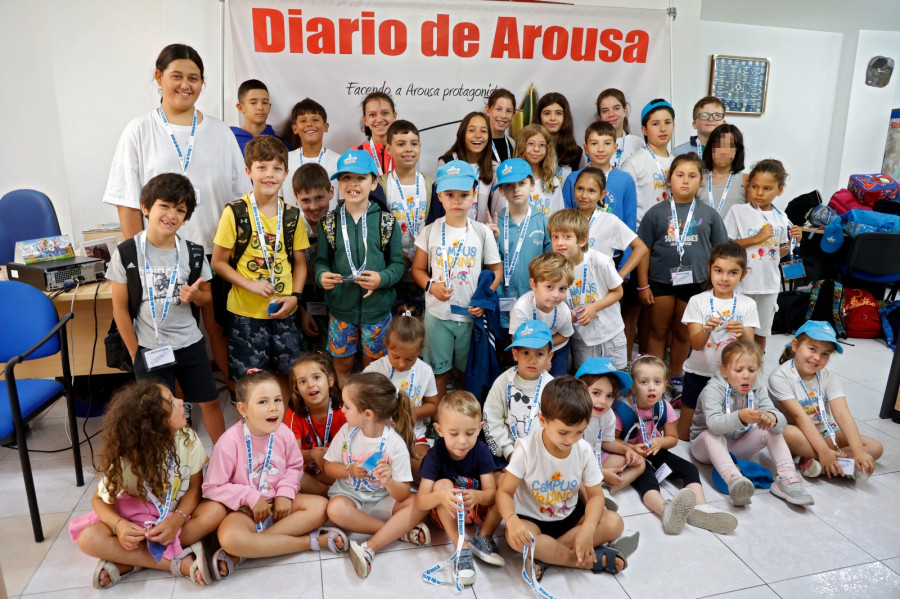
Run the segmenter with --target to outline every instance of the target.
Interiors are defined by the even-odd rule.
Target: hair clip
[[[258,368],[251,368],[246,371],[246,375],[249,375],[257,373],[262,372],[262,370]]]
[[[412,315],[411,311],[409,310],[407,310],[402,313],[402,316],[407,317],[411,317]]]

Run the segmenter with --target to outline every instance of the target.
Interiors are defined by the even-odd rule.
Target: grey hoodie
[[[696,410],[694,414],[689,439],[694,439],[707,429],[713,434],[733,439],[739,438],[745,431],[746,425],[740,421],[738,413],[740,409],[748,407],[748,396],[732,389],[730,400],[730,414],[725,411],[725,397],[728,384],[719,372],[715,373],[699,396]],[[774,414],[777,421],[772,430],[775,434],[783,432],[787,424],[785,417],[774,405],[769,396],[763,377],[758,376],[752,390],[756,409]]]

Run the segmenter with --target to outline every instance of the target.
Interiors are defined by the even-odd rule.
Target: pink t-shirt
[[[664,433],[656,428],[653,421],[653,408],[648,410],[638,409],[639,418],[644,422],[644,427],[647,434],[650,439],[657,437],[663,437]],[[639,424],[636,420],[631,431],[625,431],[623,436],[627,439],[630,444],[638,445],[644,442]],[[671,404],[664,400],[666,408],[666,423],[674,422],[678,420],[678,416]],[[617,431],[622,431],[624,426],[622,419],[617,414],[615,427]],[[632,410],[634,405],[629,398],[625,403],[628,408]]]

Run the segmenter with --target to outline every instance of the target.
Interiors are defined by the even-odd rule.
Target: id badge
[[[154,369],[171,365],[175,363],[174,351],[171,346],[164,346],[159,348],[151,350],[144,350],[143,356],[147,370],[150,371]]]
[[[785,262],[780,265],[783,275],[784,280],[791,280],[806,277],[805,269],[801,260],[790,260],[792,261]]]
[[[327,316],[327,308],[325,302],[308,302],[306,305],[306,310],[309,315],[314,316]]]
[[[655,473],[655,477],[658,483],[662,483],[672,472],[671,468],[665,463],[662,463],[659,468],[656,469]]]
[[[837,457],[836,460],[840,467],[845,477],[853,477],[855,472],[855,461],[851,458],[841,457]]]
[[[714,348],[719,348],[735,340],[735,337],[723,326],[716,329],[711,333],[710,338]]]
[[[281,309],[281,303],[275,300],[269,302],[267,309],[267,315],[270,317]]]
[[[510,312],[514,306],[517,298],[500,298],[500,308],[501,312]]]
[[[691,267],[680,266],[675,268],[670,269],[672,284],[673,286],[688,285],[693,283],[693,273]]]

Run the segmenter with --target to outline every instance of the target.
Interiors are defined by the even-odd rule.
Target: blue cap
[[[842,226],[842,222],[840,218],[834,218],[825,228],[820,243],[820,247],[823,252],[830,254],[834,253],[843,245],[844,239],[844,234]]]
[[[552,344],[552,333],[545,323],[537,320],[530,320],[521,324],[515,332],[512,343],[505,349],[508,350],[515,348],[531,348],[538,349]]]
[[[338,160],[336,172],[331,175],[330,179],[335,180],[343,173],[371,174],[377,177],[377,167],[371,155],[367,151],[351,149],[343,153]]]
[[[532,169],[530,165],[522,158],[513,158],[504,161],[497,167],[496,172],[497,183],[493,189],[495,189],[501,185],[508,183],[516,183],[533,176]]]
[[[647,114],[657,109],[662,108],[668,108],[674,116],[674,108],[668,101],[662,100],[663,101],[652,102],[648,103],[642,110],[641,115],[641,123],[643,124],[645,118]]]
[[[469,163],[458,160],[453,160],[439,167],[436,174],[436,192],[452,190],[469,190],[473,189],[477,179],[477,175],[474,169]]]
[[[631,388],[633,384],[633,380],[631,376],[624,372],[617,370],[611,359],[604,357],[591,357],[586,360],[576,372],[576,378],[580,378],[581,376],[590,374],[595,375],[612,374],[620,381],[621,391]]]
[[[795,338],[802,334],[806,334],[810,338],[821,341],[830,342],[834,344],[837,353],[843,353],[843,350],[837,339],[836,333],[833,327],[827,321],[807,321],[795,332]]]

